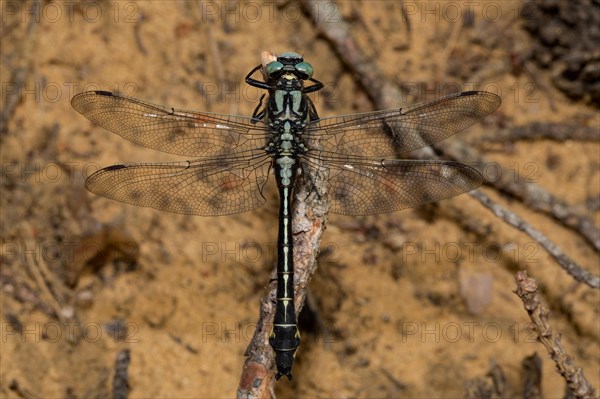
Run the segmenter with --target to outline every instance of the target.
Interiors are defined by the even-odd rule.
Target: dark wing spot
[[[171,143],[175,141],[180,139],[181,136],[185,136],[186,135],[186,131],[181,127],[176,127],[178,128],[172,129],[167,138],[167,141]],[[193,124],[190,124],[189,127],[193,127]]]
[[[158,209],[167,210],[169,209],[170,205],[170,198],[166,195],[162,195],[159,201],[158,208]]]
[[[142,193],[138,190],[132,190],[129,195],[131,199],[135,201],[139,200],[142,196]]]
[[[94,92],[96,93],[94,94],[105,96],[111,96],[111,97],[115,95],[111,92],[99,90]]]
[[[115,165],[107,167],[103,170],[108,171],[112,171],[122,169],[127,167],[126,165],[118,164],[120,165]]]

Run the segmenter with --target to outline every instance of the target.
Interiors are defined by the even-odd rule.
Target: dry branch
[[[27,6],[34,15],[30,17],[29,22],[26,28],[26,33],[24,42],[20,49],[20,53],[18,58],[25,60],[22,65],[11,71],[11,78],[7,81],[18,90],[13,91],[8,90],[6,101],[0,114],[0,136],[8,133],[8,123],[15,109],[22,99],[23,91],[21,88],[26,84],[30,74],[30,66],[32,63],[28,61],[35,55],[32,47],[37,27],[40,20],[41,6],[40,0],[34,0],[32,4]]]
[[[293,249],[294,253],[294,297],[296,314],[300,313],[306,298],[309,283],[317,267],[316,261],[319,250],[320,239],[325,227],[326,220],[325,203],[315,198],[325,198],[325,194],[322,190],[316,197],[305,185],[299,185],[294,196],[294,208],[292,222],[294,241]],[[246,351],[247,358],[243,368],[237,393],[237,398],[254,399],[268,399],[273,388],[275,371],[274,353],[269,343],[269,338],[275,311],[275,303],[277,284],[275,267],[273,271],[268,294],[261,299],[260,314],[254,335]]]
[[[521,365],[523,372],[523,397],[535,399],[542,398],[541,379],[542,381],[542,359],[535,353],[523,359]]]
[[[526,233],[544,248],[550,255],[554,257],[561,267],[576,280],[585,283],[594,288],[600,288],[600,276],[595,276],[572,260],[555,244],[543,234],[513,212],[494,202],[480,190],[475,190],[469,194],[478,200],[484,206],[493,212],[499,218],[517,229]]]
[[[564,201],[545,190],[534,182],[515,174],[501,166],[497,165],[497,179],[484,181],[485,184],[494,188],[501,192],[509,195],[520,200],[531,209],[549,215],[566,227],[570,228],[581,236],[598,251],[600,251],[600,230],[590,217],[580,214],[574,207],[570,206]],[[472,165],[485,165],[492,164],[478,150],[457,139],[434,147],[448,157]]]
[[[115,364],[115,373],[113,379],[113,395],[114,399],[127,399],[129,390],[128,368],[130,363],[130,349],[124,349],[118,353]]]
[[[538,288],[537,283],[533,278],[529,278],[526,272],[517,272],[516,277],[517,288],[515,292],[522,300],[532,322],[532,327],[538,336],[538,340],[542,343],[555,363],[558,371],[566,381],[568,387],[576,398],[596,398],[595,390],[586,379],[581,368],[576,368],[572,359],[565,351],[560,341],[560,334],[555,334],[550,326],[548,315],[549,311],[542,306],[538,294]]]

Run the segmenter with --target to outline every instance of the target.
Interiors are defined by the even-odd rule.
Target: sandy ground
[[[182,159],[140,147],[93,125],[70,107],[71,96],[87,89],[111,90],[172,107],[251,116],[261,92],[244,84],[243,77],[258,63],[261,50],[300,52],[315,68],[315,77],[328,86],[313,98],[322,117],[369,111],[373,107],[351,74],[295,3],[280,5],[268,2],[116,1],[41,2],[42,12],[38,23],[29,12],[34,3],[2,2],[2,107],[11,111],[1,138],[2,350],[0,361],[0,394],[2,398],[112,397],[116,355],[127,347],[132,358],[128,369],[130,398],[218,398],[234,396],[248,345],[274,262],[273,252],[277,235],[277,202],[274,184],[267,190],[268,203],[257,211],[225,217],[205,218],[169,214],[110,201],[85,191],[84,178],[100,167],[122,162],[157,162]],[[528,317],[515,293],[514,272],[525,269],[538,281],[555,330],[561,332],[563,344],[593,385],[600,387],[599,292],[573,281],[535,241],[498,220],[467,194],[435,205],[386,215],[355,217],[331,216],[321,246],[327,248],[310,288],[317,305],[311,318],[322,320],[321,329],[305,323],[292,381],[281,380],[274,391],[279,398],[463,397],[467,381],[485,377],[492,364],[500,366],[506,375],[506,397],[520,396],[523,388],[522,359],[537,352],[542,360],[543,397],[562,397],[565,385],[543,348],[528,329]],[[389,79],[413,89],[405,103],[429,100],[448,93],[449,87],[493,90],[503,97],[503,105],[490,120],[459,135],[469,142],[504,127],[550,122],[598,126],[598,110],[567,98],[552,85],[550,73],[530,64],[527,71],[515,72],[514,62],[531,47],[531,38],[523,29],[518,13],[521,2],[409,2],[408,22],[402,18],[397,2],[342,2],[340,12],[352,25],[352,34]],[[479,146],[494,163],[486,171],[494,174],[499,164],[527,183],[539,185],[600,223],[600,212],[586,209],[586,200],[600,196],[600,145],[596,142],[541,140]],[[598,275],[599,255],[580,235],[517,201],[484,187],[485,192],[544,232],[578,263]],[[481,235],[456,223],[451,215],[459,211],[478,224]],[[468,7],[473,7],[473,25],[462,24]],[[323,19],[331,9],[323,7]]]

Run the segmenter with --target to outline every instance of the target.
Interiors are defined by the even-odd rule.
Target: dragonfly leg
[[[249,74],[246,76],[245,81],[248,84],[254,87],[260,88],[262,89],[269,90],[273,89],[273,87],[265,82],[261,81],[251,78],[251,74],[252,75],[262,67],[262,65],[258,65],[258,66],[251,70]]]
[[[258,104],[253,113],[252,118],[251,118],[253,123],[256,123],[263,119],[266,114],[266,108],[261,111],[259,111],[262,106],[263,102],[263,100],[266,94],[263,94],[260,99]]]
[[[314,83],[316,83],[311,86],[307,87],[303,89],[303,93],[309,93],[317,91],[323,88],[324,86],[325,85],[321,82],[313,78],[308,79],[308,80]]]

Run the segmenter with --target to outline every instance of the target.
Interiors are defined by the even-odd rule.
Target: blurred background
[[[107,200],[85,191],[84,179],[99,168],[117,163],[174,161],[183,159],[139,147],[89,122],[69,106],[72,96],[86,90],[109,90],[171,107],[250,116],[263,92],[244,83],[244,76],[259,63],[261,51],[302,53],[326,88],[312,96],[321,117],[406,106],[459,91],[487,89],[503,97],[501,109],[481,123],[435,147],[436,154],[477,166],[487,180],[481,191],[540,230],[574,262],[599,275],[600,219],[599,45],[600,5],[595,1],[390,1],[314,2],[76,1],[1,1],[1,213],[2,353],[0,359],[0,396],[9,398],[62,397],[76,398],[101,397],[128,397],[230,397],[234,393],[275,261],[278,201],[274,183],[269,185],[266,205],[256,211],[224,217],[206,218],[169,214]],[[563,397],[566,384],[529,327],[529,318],[514,290],[516,270],[525,270],[538,281],[543,301],[568,353],[594,386],[600,386],[599,291],[574,280],[534,238],[504,223],[468,194],[395,214],[354,217],[330,215],[310,293],[312,300],[301,317],[302,344],[297,355],[293,382],[281,380],[275,390],[277,397],[464,397],[479,392],[493,398],[500,380],[504,396],[521,396],[536,377],[544,397]]]

